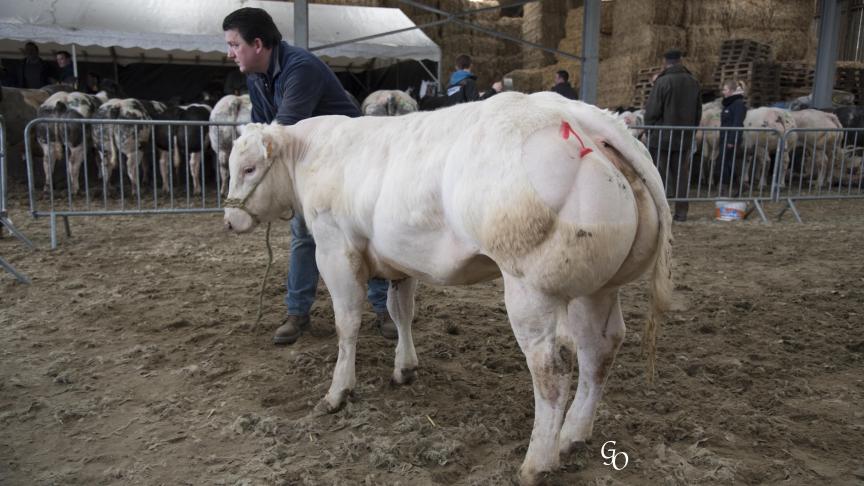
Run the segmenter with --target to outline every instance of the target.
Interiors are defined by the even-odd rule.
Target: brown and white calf
[[[104,93],[95,96],[77,92],[57,92],[46,99],[41,105],[37,113],[37,117],[56,119],[58,123],[44,123],[37,127],[37,140],[43,152],[43,167],[45,175],[44,191],[50,191],[53,187],[53,172],[56,161],[62,159],[66,161],[67,173],[70,179],[70,189],[73,194],[79,191],[79,176],[87,147],[86,140],[86,127],[81,123],[75,123],[74,120],[91,117],[105,99]]]

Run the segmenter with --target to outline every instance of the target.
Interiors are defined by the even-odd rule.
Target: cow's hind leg
[[[388,310],[396,325],[398,333],[398,341],[396,351],[394,369],[392,380],[393,384],[401,385],[410,383],[415,379],[418,362],[414,346],[411,327],[414,315],[414,298],[417,282],[413,277],[398,281],[391,281],[388,292],[387,305]]]
[[[563,456],[583,444],[591,437],[596,409],[602,396],[604,385],[611,371],[615,356],[624,338],[625,328],[618,296],[618,289],[610,291],[605,291],[591,296],[574,299],[568,306],[568,332],[572,332],[575,340],[579,371],[577,391],[573,402],[567,414],[560,436],[560,451]]]
[[[367,273],[361,262],[362,258],[356,251],[345,244],[341,233],[336,232],[331,238],[328,234],[327,227],[316,233],[317,238],[316,259],[320,273],[329,289],[333,304],[338,340],[338,355],[330,388],[317,409],[331,413],[341,409],[354,388],[356,382],[355,371],[356,345],[360,327],[365,296]]]
[[[521,349],[525,355],[532,378],[535,404],[535,417],[529,447],[519,473],[520,484],[535,485],[544,473],[557,469],[559,464],[558,440],[569,394],[573,364],[574,342],[567,336],[561,336],[556,332],[560,324],[564,324],[567,318],[567,307],[565,301],[534,289],[515,277],[505,274],[505,301],[512,328]]]

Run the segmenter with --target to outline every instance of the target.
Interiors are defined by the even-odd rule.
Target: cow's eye
[[[244,169],[244,174],[247,175],[253,174],[255,170],[255,166],[251,166]]]

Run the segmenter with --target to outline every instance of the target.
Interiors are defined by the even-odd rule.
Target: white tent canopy
[[[59,50],[69,50],[75,44],[78,60],[86,62],[117,62],[122,64],[136,62],[231,65],[233,61],[227,59],[222,23],[227,14],[241,7],[259,7],[268,11],[287,42],[293,43],[293,3],[255,0],[5,0],[0,3],[0,58],[22,58],[22,44],[28,40],[39,44],[43,55]],[[411,27],[415,25],[400,9],[311,4],[308,8],[309,30],[309,47],[335,70],[367,69],[372,65],[408,60],[428,60],[440,62],[441,49],[418,29],[318,50],[317,47]]]

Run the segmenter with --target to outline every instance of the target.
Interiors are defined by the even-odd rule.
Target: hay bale
[[[597,104],[604,107],[625,106],[632,102],[634,91],[635,77],[637,70],[651,65],[640,57],[642,56],[620,55],[600,62],[597,92]]]
[[[803,28],[808,28],[816,12],[814,0],[700,0],[693,2],[687,2],[685,21],[686,25],[711,25],[720,27],[730,35],[736,31],[744,29],[763,30],[793,30]]]
[[[557,46],[561,39],[565,37],[565,27],[567,15],[566,2],[551,1],[525,4],[522,28],[522,39],[544,46],[553,48]],[[556,61],[552,53],[551,53],[523,45],[524,60],[526,68],[538,68],[552,64]]]
[[[513,89],[520,92],[529,93],[535,92],[543,90],[543,68],[539,69],[520,69],[509,72],[504,76],[513,79]]]
[[[648,63],[656,63],[665,51],[671,48],[677,48],[686,51],[687,36],[684,28],[675,26],[653,25],[643,25],[630,29],[627,34],[613,35],[611,52],[613,57],[624,55],[638,55],[644,58]]]
[[[612,30],[612,36],[617,34],[616,41],[628,35],[628,30],[641,25],[683,26],[686,18],[686,3],[693,3],[684,0],[614,0],[612,17],[615,25]]]
[[[582,56],[582,44],[584,8],[580,7],[569,10],[566,21],[566,37],[561,40],[558,45],[558,51],[567,52],[578,56]],[[599,38],[599,59],[602,60],[612,55],[611,26],[606,34],[601,27],[601,32]],[[602,4],[601,9],[601,17],[612,19],[612,9],[608,2]],[[562,56],[556,56],[556,61],[560,63],[569,59]]]

